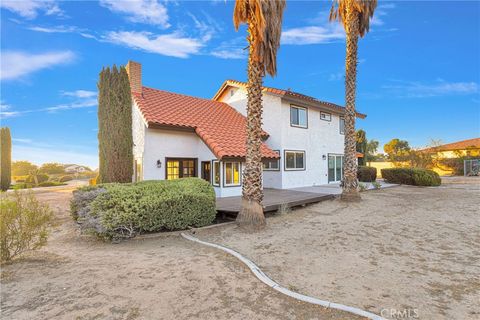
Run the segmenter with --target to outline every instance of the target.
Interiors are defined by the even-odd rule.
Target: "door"
[[[343,174],[343,155],[337,155],[329,154],[328,157],[328,182],[337,182],[342,180]]]
[[[180,178],[195,177],[197,172],[197,163],[196,159],[192,158],[166,158],[166,179],[171,180]]]
[[[209,161],[203,161],[205,162],[201,162],[201,176],[202,178],[210,183],[211,181],[211,162]]]

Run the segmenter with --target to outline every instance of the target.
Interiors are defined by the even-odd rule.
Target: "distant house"
[[[460,141],[429,148],[423,149],[421,151],[435,155],[438,158],[455,158],[467,156],[480,156],[480,138],[475,138],[471,139],[465,140]]]
[[[132,110],[134,169],[133,181],[173,179],[185,177],[201,177],[212,184],[218,197],[241,195],[242,173],[245,167],[246,143],[246,109],[247,99],[245,83],[232,80],[225,81],[212,99],[203,99],[155,89],[143,86],[141,64],[129,61],[127,65],[133,101]],[[343,173],[344,129],[344,107],[287,90],[264,87],[263,101],[263,130],[261,152],[263,163],[263,186],[269,188],[288,188],[317,185],[340,181]],[[358,113],[356,117],[365,118],[364,114]]]
[[[73,164],[66,164],[65,166],[64,164],[65,172],[71,174],[79,173],[83,173],[89,171],[91,171],[90,168],[89,168],[85,166]]]

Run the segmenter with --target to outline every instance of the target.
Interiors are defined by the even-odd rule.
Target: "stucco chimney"
[[[126,66],[126,70],[129,78],[131,90],[132,93],[142,93],[142,67],[140,63],[132,61],[128,61],[127,65]]]

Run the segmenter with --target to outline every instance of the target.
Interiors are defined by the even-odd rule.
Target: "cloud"
[[[115,12],[127,15],[127,19],[132,22],[136,22],[160,26],[163,28],[167,28],[170,26],[168,22],[169,16],[166,7],[157,0],[100,0],[100,5],[107,8],[113,12]]]
[[[210,55],[223,59],[245,59],[248,54],[248,50],[244,49],[248,46],[244,37],[239,37],[234,39],[227,41],[221,43],[218,47],[211,51]]]
[[[4,51],[1,55],[1,59],[0,80],[15,80],[35,72],[58,65],[66,64],[72,62],[75,58],[75,54],[70,51],[65,51],[49,52],[37,54],[30,53],[19,51]]]
[[[331,73],[328,78],[328,81],[337,81],[342,80],[344,76],[344,72],[339,72],[335,73]]]
[[[95,97],[97,96],[97,92],[93,91],[81,90],[76,90],[74,91],[62,91],[62,95],[67,96],[79,98],[90,98]]]
[[[385,4],[378,5],[374,13],[374,15],[370,22],[371,27],[372,26],[381,26],[385,24],[384,20],[383,18],[388,15],[388,11],[397,7],[394,3],[383,3]]]
[[[337,22],[333,24],[325,24],[325,26],[310,26],[294,28],[288,29],[282,32],[281,44],[288,45],[304,45],[315,44],[330,43],[342,40],[346,37],[342,28]]]
[[[66,110],[77,109],[82,108],[86,108],[96,106],[98,102],[97,101],[96,99],[85,99],[87,100],[78,101],[71,103],[67,104],[63,104],[52,107],[44,108],[37,111],[57,112],[55,111]]]
[[[33,26],[27,28],[27,29],[38,32],[49,33],[69,33],[78,32],[80,29],[74,26],[65,26],[62,25],[58,26],[49,27]]]
[[[14,142],[17,142],[22,143],[29,144],[33,142],[31,139],[17,138],[12,138],[13,143]]]
[[[40,12],[44,12],[45,15],[56,15],[61,16],[64,14],[58,5],[54,0],[2,0],[0,3],[0,7],[6,9],[15,13],[27,19],[33,19],[37,17]]]
[[[183,58],[187,58],[189,55],[198,53],[203,46],[202,41],[198,39],[183,37],[180,33],[176,33],[157,35],[147,32],[124,31],[116,32],[108,32],[103,38],[106,41],[116,44],[135,49],[139,49],[148,52],[168,56]]]
[[[387,85],[382,86],[382,88],[392,92],[399,97],[414,98],[420,98],[444,96],[455,95],[465,95],[480,93],[479,84],[474,82],[447,82],[441,79],[429,84],[417,82],[413,82],[395,81],[399,84]]]

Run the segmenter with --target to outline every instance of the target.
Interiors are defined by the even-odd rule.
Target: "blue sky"
[[[143,84],[152,87],[207,98],[211,98],[225,79],[246,80],[245,27],[235,32],[231,21],[233,3],[229,1],[104,1],[26,1],[1,1],[1,125],[11,127],[13,142],[13,158],[41,163],[49,161],[79,163],[97,167],[96,84],[102,66],[125,64],[130,58],[143,64]],[[379,140],[381,145],[393,138],[407,139],[412,146],[425,146],[433,139],[449,142],[480,136],[480,1],[436,1],[380,1],[369,34],[360,40],[359,53],[357,108],[369,116],[358,122],[358,127],[366,130],[368,138]],[[327,17],[331,1],[287,1],[283,27],[282,42],[278,58],[278,77],[264,81],[269,86],[287,88],[328,101],[340,104],[344,102],[344,67],[345,47],[343,29],[337,24],[328,23]]]

